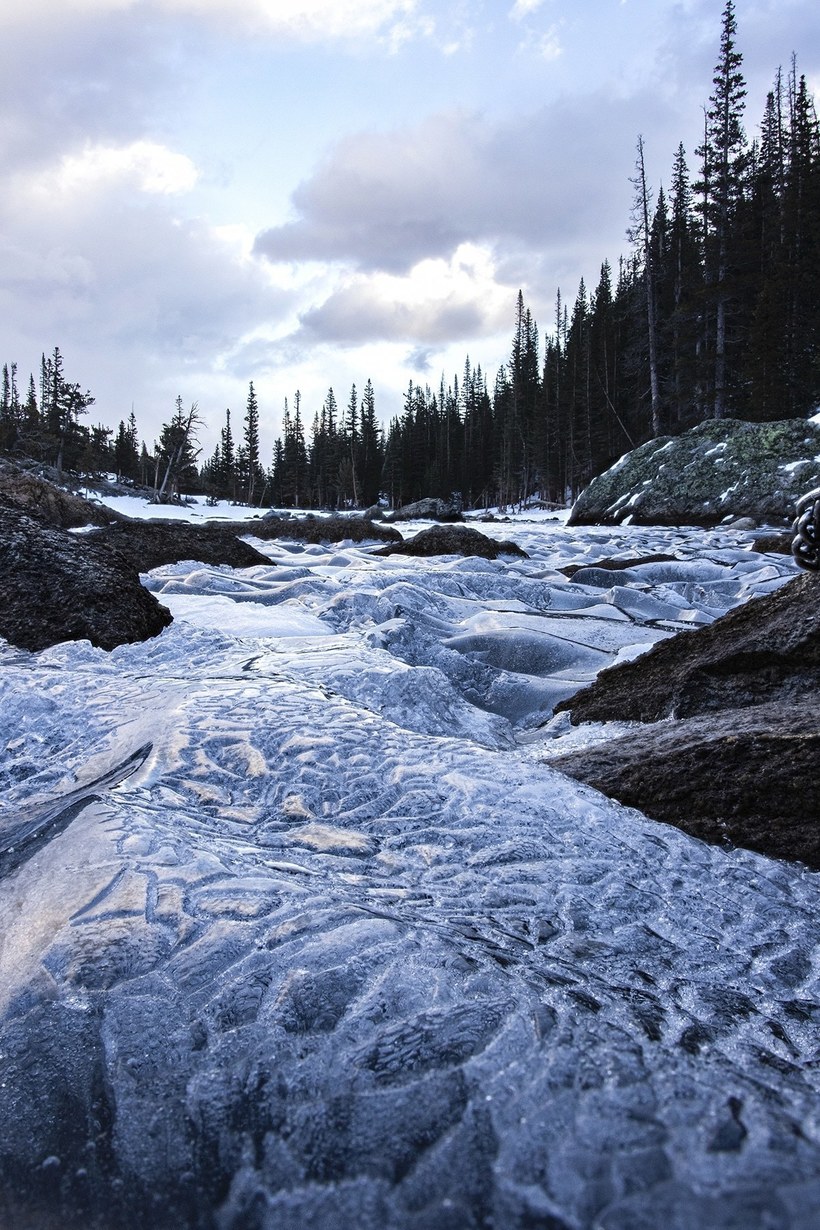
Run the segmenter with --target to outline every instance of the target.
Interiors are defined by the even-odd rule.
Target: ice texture
[[[40,1227],[419,1230],[423,1227],[806,1230],[820,1218],[819,880],[802,867],[708,846],[611,802],[538,761],[538,740],[573,738],[551,707],[610,662],[789,580],[795,568],[787,557],[753,555],[743,534],[620,529],[608,532],[501,523],[493,530],[526,548],[530,560],[377,558],[372,547],[273,547],[281,566],[240,571],[175,564],[145,578],[177,616],[159,639],[105,653],[80,642],[32,655],[3,647],[0,667],[0,1224]],[[664,553],[676,561],[596,570],[596,560]],[[570,581],[558,568],[590,564]]]

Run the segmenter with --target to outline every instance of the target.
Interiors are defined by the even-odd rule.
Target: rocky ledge
[[[88,538],[99,546],[117,551],[139,572],[147,572],[152,569],[185,560],[192,560],[213,566],[226,565],[239,568],[260,565],[273,566],[270,558],[239,538],[239,533],[254,533],[250,523],[238,529],[235,525],[212,523],[194,525],[176,520],[147,520],[123,521],[90,532]]]
[[[552,766],[655,819],[671,823],[697,837],[715,843],[741,846],[775,857],[795,859],[820,870],[820,795],[816,787],[820,740],[816,711],[820,674],[820,578],[805,573],[767,597],[754,599],[706,627],[662,641],[640,658],[602,672],[594,684],[556,707],[571,712],[572,723],[620,721],[639,723],[629,733],[586,749],[549,759]]]
[[[91,525],[102,526],[125,519],[122,515],[100,504],[95,503],[69,491],[46,478],[20,465],[5,459],[0,459],[0,491],[8,501],[25,512],[35,516],[41,521],[64,528],[77,528]]]
[[[86,639],[96,646],[108,650],[124,643],[145,640],[160,633],[171,621],[171,614],[141,584],[136,569],[117,553],[27,514],[9,499],[0,494],[0,636],[19,648],[37,651],[63,641]]]
[[[300,516],[289,516],[271,512],[263,517],[246,523],[242,532],[263,540],[280,540],[303,541],[315,544],[327,543],[377,541],[389,542],[401,540],[401,534],[391,527],[377,523],[368,515],[342,515],[318,516],[311,514]]]

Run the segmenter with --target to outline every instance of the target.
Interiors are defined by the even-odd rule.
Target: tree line
[[[387,433],[383,489],[399,501],[457,492],[466,505],[505,505],[536,496],[564,504],[623,453],[656,436],[678,434],[704,420],[732,417],[755,421],[805,417],[820,408],[820,131],[813,98],[793,62],[787,76],[778,71],[765,103],[759,137],[748,141],[743,124],[745,92],[731,0],[724,9],[721,43],[693,179],[682,144],[675,152],[669,188],[653,193],[646,179],[644,138],[637,139],[630,252],[614,269],[604,260],[596,288],[590,292],[583,281],[571,306],[557,293],[552,329],[541,352],[537,325],[519,292],[510,357],[489,388],[479,369],[465,365],[462,381],[436,391],[411,385],[402,412]]]
[[[382,429],[370,380],[340,408],[332,387],[308,424],[299,392],[285,408],[269,465],[260,457],[258,400],[251,382],[242,421],[235,424],[228,409],[213,455],[201,461],[198,408],[183,409],[181,397],[151,450],[139,442],[134,411],[115,431],[81,422],[95,399],[65,378],[59,349],[42,359],[39,394],[32,375],[25,398],[18,391],[16,364],[4,365],[0,417],[0,449],[21,449],[65,468],[91,472],[115,469],[118,476],[153,488],[161,499],[195,489],[252,506],[366,508],[385,496],[393,507],[430,495],[455,500],[464,507],[508,506],[534,497],[563,505],[620,455],[653,437],[681,432],[708,418],[734,417],[758,421],[807,416],[820,406],[820,130],[813,98],[794,60],[786,74],[779,70],[765,101],[759,135],[750,141],[744,129],[745,90],[733,0],[726,0],[719,49],[693,177],[682,144],[674,153],[670,184],[655,193],[646,178],[644,139],[637,137],[629,252],[613,267],[605,259],[594,291],[582,280],[571,306],[557,292],[553,320],[542,351],[537,324],[519,291],[509,357],[491,383],[467,358],[461,376],[435,389],[409,382],[401,413]]]

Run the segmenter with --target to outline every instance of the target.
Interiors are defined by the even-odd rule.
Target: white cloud
[[[172,195],[191,191],[200,177],[197,168],[188,157],[154,142],[143,140],[120,146],[88,143],[79,154],[64,154],[57,167],[44,170],[29,179],[29,186],[32,191],[61,195],[100,190],[118,184],[124,184],[151,195]]]
[[[563,46],[560,37],[558,25],[553,25],[535,41],[535,47],[538,54],[547,61],[553,61],[559,58],[563,53]]]
[[[419,19],[423,33],[426,23],[416,15],[417,0],[152,0],[148,3],[144,0],[28,0],[24,6],[3,1],[0,5],[0,29],[27,26],[44,19],[66,20],[92,18],[128,12],[194,17],[236,29],[249,28],[277,35],[312,41],[349,40],[375,34],[401,38],[409,37],[416,32]]]
[[[543,0],[516,0],[515,4],[510,12],[510,17],[514,20],[520,21],[534,12],[542,5]]]
[[[617,246],[602,245],[602,257],[609,250],[616,260],[629,200],[628,176],[632,169],[634,138],[644,111],[644,99],[615,100],[592,94],[493,124],[480,115],[457,112],[433,116],[412,128],[381,133],[360,133],[339,143],[313,175],[293,195],[296,219],[259,234],[255,250],[273,262],[331,261],[365,270],[403,274],[426,258],[448,259],[461,243],[483,244],[495,249],[548,252],[606,236],[606,228],[617,228]],[[606,107],[607,127],[600,125],[602,108]],[[664,109],[654,101],[657,116]]]
[[[474,244],[462,244],[449,259],[429,259],[421,261],[402,276],[382,272],[346,275],[326,301],[301,315],[302,326],[309,336],[344,345],[353,345],[375,340],[434,345],[449,340],[492,334],[508,320],[513,289],[497,281],[493,259],[488,249]]]

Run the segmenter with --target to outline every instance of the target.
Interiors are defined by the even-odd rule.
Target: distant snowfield
[[[0,845],[13,847],[0,893],[0,1151],[36,1189],[44,1162],[63,1177],[63,1201],[79,1200],[84,1131],[59,1129],[66,1106],[91,1105],[90,1087],[105,1087],[106,1149],[89,1207],[120,1228],[122,1197],[138,1225],[241,1227],[472,1227],[802,1227],[816,1226],[820,1208],[818,876],[747,852],[716,850],[618,805],[548,768],[549,753],[608,731],[571,732],[551,708],[611,663],[784,583],[796,571],[789,558],[751,553],[751,535],[726,530],[570,529],[552,513],[478,525],[482,532],[518,542],[530,559],[378,558],[373,545],[254,542],[275,563],[239,571],[182,562],[143,578],[176,619],[158,639],[105,653],[80,642],[33,655],[4,646],[0,655]],[[596,562],[661,554],[675,559],[606,572]],[[28,860],[24,844],[44,837]],[[571,581],[558,570],[582,564]]]

